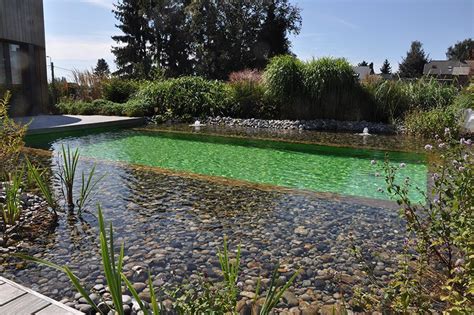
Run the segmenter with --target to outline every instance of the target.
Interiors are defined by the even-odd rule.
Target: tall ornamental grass
[[[322,118],[342,120],[357,120],[361,119],[372,120],[370,96],[364,91],[356,80],[352,67],[345,59],[327,57],[303,62],[292,56],[285,55],[273,58],[265,70],[264,79],[268,95],[280,104],[281,118],[292,119],[313,119]]]

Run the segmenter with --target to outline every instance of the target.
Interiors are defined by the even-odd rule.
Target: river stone
[[[291,307],[300,305],[299,304],[299,302],[295,294],[289,291],[285,291],[282,296],[286,304]]]

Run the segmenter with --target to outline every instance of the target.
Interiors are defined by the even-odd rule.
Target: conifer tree
[[[149,78],[153,63],[153,54],[150,50],[151,43],[153,39],[153,33],[149,26],[149,19],[147,15],[149,11],[149,2],[142,0],[120,0],[115,6],[113,11],[119,23],[115,26],[121,30],[123,34],[111,37],[118,45],[112,48],[112,52],[115,56],[115,61],[118,69],[116,74],[123,76],[137,78]]]
[[[392,72],[391,66],[388,60],[386,58],[385,60],[381,68],[380,67],[380,72],[383,74],[391,74]]]
[[[106,59],[100,58],[102,59],[98,59],[97,64],[94,70],[94,74],[101,77],[106,77],[110,75],[110,71],[108,63],[104,60]]]
[[[408,51],[406,56],[399,65],[399,73],[400,77],[409,78],[414,78],[422,76],[423,72],[423,68],[426,63],[428,63],[428,57],[425,53],[422,47],[422,43],[418,41],[413,41],[411,44],[410,50]]]

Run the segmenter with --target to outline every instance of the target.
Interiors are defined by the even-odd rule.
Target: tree
[[[290,42],[288,38],[288,34],[299,34],[302,22],[299,8],[288,3],[288,0],[272,0],[265,6],[263,11],[265,18],[258,35],[256,47],[254,49],[257,59],[257,66],[261,68],[265,66],[268,60],[273,57],[279,55],[290,54]]]
[[[116,7],[113,11],[119,22],[116,26],[122,31],[123,35],[112,36],[112,39],[118,43],[118,46],[112,48],[112,51],[115,56],[115,60],[118,69],[115,73],[122,76],[137,78],[148,78],[151,72],[153,63],[153,55],[150,49],[151,43],[153,39],[153,33],[149,25],[149,18],[147,14],[150,8],[146,1],[142,0],[123,0],[113,5]]]
[[[300,10],[288,0],[156,0],[124,0],[118,3],[114,12],[120,23],[116,26],[125,34],[112,37],[120,44],[113,48],[120,74],[135,77],[149,77],[156,72],[163,73],[167,76],[177,76],[189,74],[195,74],[214,79],[227,79],[229,72],[250,68],[263,68],[272,56],[290,53],[290,43],[287,35],[291,33],[297,34],[301,26]]]
[[[370,65],[364,60],[365,61],[363,61],[358,64],[358,66],[362,67],[362,66],[366,67]]]
[[[371,75],[375,74],[374,67],[374,65],[372,61],[369,65],[370,73]]]
[[[105,77],[109,76],[110,72],[109,66],[105,59],[101,58],[102,59],[98,59],[97,64],[94,70],[94,74],[101,77]]]
[[[190,57],[192,55],[191,46],[191,39],[189,31],[189,27],[187,10],[190,0],[152,0],[150,10],[150,24],[153,34],[152,46],[151,48],[155,65],[163,70],[166,75],[170,77],[190,74],[192,71],[192,61]]]
[[[391,66],[388,60],[386,58],[385,60],[381,68],[380,67],[380,72],[383,74],[391,74],[392,72]]]
[[[447,49],[446,56],[449,60],[458,60],[463,61],[471,59],[469,58],[474,58],[474,42],[471,38],[460,41],[455,44],[456,45],[451,46]]]
[[[399,73],[400,77],[409,78],[414,78],[422,76],[423,72],[423,67],[428,61],[428,57],[425,53],[422,47],[422,43],[418,41],[413,41],[411,44],[410,50],[408,51],[406,56],[399,65]]]

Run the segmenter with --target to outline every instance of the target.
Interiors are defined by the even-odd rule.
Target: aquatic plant
[[[100,252],[102,266],[112,300],[113,304],[113,311],[119,314],[124,314],[122,300],[122,281],[125,277],[122,272],[124,252],[124,244],[121,245],[119,254],[117,256],[114,250],[114,241],[112,223],[110,224],[108,240],[101,207],[99,205],[98,209]],[[88,293],[84,286],[80,283],[79,279],[71,270],[68,266],[61,266],[45,260],[22,254],[12,254],[17,257],[40,264],[56,269],[65,273],[76,289],[88,303],[92,307],[101,314],[109,313],[101,310],[95,302],[90,298]],[[136,298],[138,297],[137,302],[145,313],[148,314],[143,302],[140,299],[137,294]],[[153,308],[159,309],[155,301]],[[125,285],[130,289],[128,279]],[[150,292],[154,289],[151,287]],[[160,314],[158,312],[153,314]],[[134,290],[133,286],[130,287]]]
[[[277,265],[272,274],[272,275],[268,291],[266,295],[264,303],[260,312],[260,315],[266,315],[270,314],[271,310],[278,304],[281,298],[285,292],[291,285],[294,281],[298,274],[298,272],[295,272],[286,283],[282,286],[277,286],[276,281],[279,276],[279,271],[278,273],[279,266]]]
[[[94,164],[87,176],[82,171],[81,178],[81,185],[79,193],[79,197],[75,203],[73,194],[75,178],[80,155],[78,148],[72,151],[68,145],[66,149],[63,144],[61,148],[62,153],[59,159],[59,171],[57,172],[57,176],[61,182],[62,192],[65,197],[67,206],[68,206],[69,210],[73,210],[76,205],[78,209],[79,216],[87,204],[92,193],[100,181],[104,178],[105,174],[95,180],[94,178],[96,166]]]
[[[237,282],[239,274],[240,261],[241,251],[241,245],[238,246],[235,260],[230,260],[227,240],[227,236],[224,236],[223,251],[218,250],[218,256],[220,265],[223,275],[225,283],[230,294],[231,303],[235,304],[237,301],[238,288],[237,287]]]
[[[28,173],[28,177],[32,178],[38,188],[41,192],[46,201],[53,212],[56,219],[57,217],[57,213],[56,211],[57,203],[46,181],[43,176],[43,173],[40,172],[39,168],[33,165],[30,160],[26,157],[26,161]]]
[[[79,215],[87,205],[92,193],[95,189],[97,185],[105,176],[105,174],[95,179],[94,178],[96,167],[96,165],[93,165],[86,179],[86,175],[82,171],[81,178],[81,187],[80,191],[79,198],[76,203],[78,210]]]
[[[73,153],[68,145],[67,150],[63,144],[61,147],[62,151],[61,159],[62,163],[60,164],[59,169],[58,176],[62,184],[63,190],[63,195],[65,196],[67,205],[71,211],[74,207],[74,200],[73,195],[74,179],[76,174],[76,170],[79,158],[79,152],[77,148]]]
[[[8,227],[15,224],[19,219],[21,214],[22,208],[19,197],[20,197],[22,177],[23,177],[23,171],[16,171],[9,174],[9,179],[4,183],[5,197],[5,203],[0,205],[1,208],[4,226],[4,233],[7,233]]]

